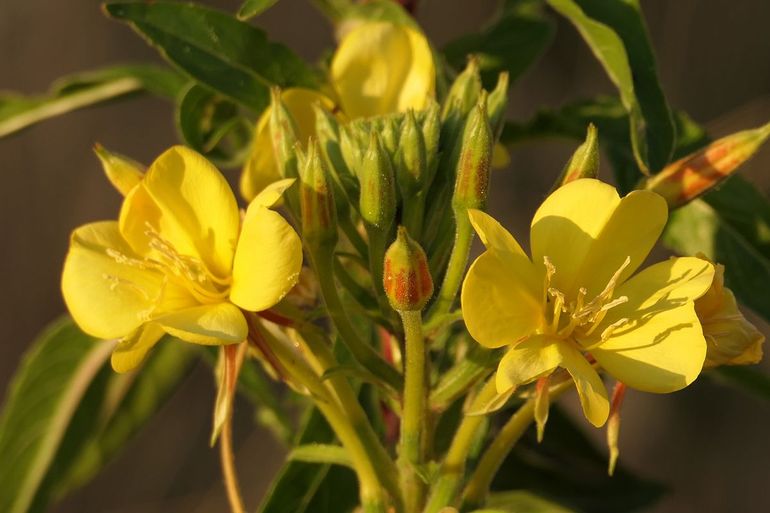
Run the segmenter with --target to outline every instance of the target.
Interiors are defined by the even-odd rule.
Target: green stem
[[[377,301],[384,317],[390,317],[393,311],[385,294],[383,283],[383,276],[384,256],[388,241],[389,229],[381,229],[367,224],[367,231],[369,242],[369,265],[372,283]]]
[[[330,317],[340,337],[356,359],[361,364],[397,391],[402,390],[403,380],[399,372],[385,361],[370,345],[366,344],[356,332],[345,312],[338,294],[334,278],[334,270],[333,253],[325,251],[318,251],[310,254],[312,259],[323,298]]]
[[[308,389],[316,405],[327,420],[342,444],[349,453],[359,481],[361,501],[365,511],[373,513],[387,513],[388,493],[381,483],[374,463],[365,445],[352,425],[347,415],[312,368],[292,350],[262,327],[259,321],[254,323],[259,332],[258,336],[265,338],[285,369],[291,376]]]
[[[422,319],[420,311],[399,311],[403,324],[405,336],[405,379],[399,454],[399,460],[406,513],[418,513],[423,503],[425,492],[425,484],[416,471],[423,463],[425,451],[422,443],[425,430],[427,396],[426,365],[426,352],[422,330]]]
[[[481,507],[487,496],[492,480],[507,456],[534,419],[535,403],[535,398],[531,398],[524,403],[512,416],[483,454],[463,493],[463,504],[462,511],[471,510]],[[550,388],[549,393],[551,399],[556,398],[573,385],[572,379],[569,379]]]
[[[455,210],[456,230],[454,243],[444,279],[438,295],[428,315],[428,323],[432,323],[435,318],[449,312],[454,303],[458,291],[464,276],[473,237],[473,230],[465,209]]]
[[[436,513],[445,507],[453,504],[465,472],[466,462],[478,430],[485,420],[485,415],[476,415],[472,416],[464,416],[455,434],[448,451],[441,466],[439,477],[434,487],[424,513]],[[483,405],[489,402],[497,393],[494,375],[485,384],[473,400],[470,407],[471,411],[480,409]]]

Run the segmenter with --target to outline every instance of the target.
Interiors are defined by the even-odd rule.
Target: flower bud
[[[425,146],[427,163],[426,168],[427,175],[423,182],[424,188],[427,191],[431,184],[435,175],[438,165],[439,155],[438,150],[441,125],[439,112],[440,108],[437,102],[433,101],[429,106],[425,113],[425,117],[422,124],[422,133]]]
[[[395,155],[398,149],[399,138],[398,134],[399,130],[399,121],[396,117],[390,116],[381,120],[382,126],[379,132],[381,135],[381,139],[383,146],[388,154],[392,156]]]
[[[457,165],[456,179],[452,203],[453,209],[485,209],[488,191],[491,155],[492,149],[492,138],[486,108],[487,102],[486,93],[482,92],[476,107],[469,117],[463,136],[462,144]]]
[[[407,198],[415,195],[426,188],[422,182],[426,176],[427,163],[425,142],[422,131],[418,124],[413,110],[408,110],[403,125],[398,150],[396,154],[396,177],[403,196]]]
[[[398,311],[418,311],[422,310],[433,294],[433,284],[425,253],[419,244],[409,236],[406,229],[400,226],[398,230],[397,237],[385,253],[384,266],[383,286],[391,306]]]
[[[730,175],[753,155],[770,136],[770,122],[760,128],[738,132],[715,141],[704,148],[668,165],[659,173],[647,180],[645,188],[661,195],[667,200],[670,208],[677,208],[691,201],[715,186]]]
[[[286,106],[282,101],[280,89],[274,87],[271,91],[271,106],[270,131],[277,164],[280,175],[284,178],[298,178],[298,168],[294,148],[298,141],[296,124]]]
[[[445,100],[444,107],[442,113],[442,118],[446,120],[454,110],[458,111],[461,117],[467,114],[477,102],[482,86],[479,70],[479,64],[477,56],[470,56],[465,70],[457,76],[455,80],[452,84]]]
[[[599,154],[598,133],[596,128],[593,124],[589,124],[586,137],[585,142],[577,148],[565,166],[557,182],[557,187],[561,186],[578,179],[583,178],[597,178],[599,167]]]
[[[109,151],[100,144],[94,145],[94,151],[101,162],[105,174],[112,185],[125,197],[143,178],[145,169],[144,166],[129,158]]]
[[[339,190],[344,196],[338,198],[338,208],[344,198],[348,203],[358,199],[358,182],[345,162],[340,145],[340,128],[336,118],[319,104],[315,104],[316,129],[320,151],[328,170],[338,186],[335,191]]]
[[[392,166],[389,157],[382,146],[379,136],[373,131],[370,135],[370,144],[362,162],[359,177],[361,185],[359,204],[361,216],[366,223],[381,230],[386,230],[392,225],[396,210],[396,193]]]
[[[324,165],[322,161],[316,140],[311,138],[300,174],[300,203],[303,237],[312,247],[327,246],[333,248],[336,244],[338,236],[337,231],[336,214],[332,190],[328,182]]]
[[[495,140],[497,140],[501,133],[503,128],[508,101],[508,94],[509,76],[508,72],[503,72],[499,74],[498,81],[495,88],[488,96],[487,107],[489,115],[489,122]]]
[[[730,289],[724,287],[724,266],[720,264],[715,264],[715,274],[711,287],[703,296],[695,301],[695,310],[700,321],[707,344],[707,352],[704,367],[710,368],[722,365],[743,365],[759,363],[763,354],[762,346],[765,338],[742,314],[738,308],[735,297]]]
[[[364,153],[354,132],[352,124],[348,124],[340,127],[340,148],[343,159],[347,167],[352,173],[356,177],[360,180],[360,172]]]

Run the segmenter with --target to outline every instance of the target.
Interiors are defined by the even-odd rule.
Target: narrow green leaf
[[[348,454],[345,448],[339,445],[329,444],[314,444],[299,445],[291,450],[288,456],[288,460],[293,461],[299,461],[309,463],[325,463],[344,466],[352,468],[352,463]]]
[[[639,0],[575,0],[588,16],[612,28],[621,39],[626,50],[633,77],[634,93],[641,109],[644,125],[637,128],[643,132],[647,145],[647,161],[652,172],[658,171],[670,161],[675,147],[676,136],[674,119],[660,84],[655,57],[651,44]]]
[[[244,0],[244,1],[239,10],[237,16],[241,20],[246,20],[260,14],[277,3],[278,0]]]
[[[105,10],[110,17],[127,22],[152,45],[170,62],[203,84],[257,112],[261,112],[270,103],[269,89],[274,85],[282,87],[299,86],[314,87],[317,82],[314,73],[304,62],[285,46],[268,41],[264,32],[223,12],[192,4],[165,2],[141,3],[106,3]]]
[[[527,491],[521,490],[492,493],[485,504],[492,509],[484,510],[480,510],[473,513],[481,513],[495,511],[502,513],[572,513],[573,511]]]
[[[373,0],[365,2],[338,2],[339,17],[344,20],[386,21],[396,24],[405,25],[420,30],[419,26],[415,20],[399,3],[392,0]]]
[[[496,82],[498,73],[506,70],[512,83],[535,62],[552,40],[554,32],[554,24],[541,13],[540,0],[506,0],[496,20],[479,33],[466,35],[447,44],[443,50],[449,64],[459,70],[465,67],[467,56],[472,54],[477,56],[483,82],[486,88],[491,89]]]
[[[29,96],[8,92],[0,92],[0,137],[5,137],[44,120],[76,110],[142,91],[147,91],[160,96],[173,97],[177,94],[183,84],[183,79],[176,73],[170,70],[150,65],[125,65],[74,74],[61,78],[52,84],[50,92],[44,95]]]
[[[72,417],[92,381],[109,358],[114,344],[102,343],[82,333],[67,319],[60,319],[54,323],[37,339],[20,366],[9,388],[0,422],[0,452],[3,462],[0,466],[0,510],[9,513],[23,513],[29,510],[52,462]]]
[[[575,0],[547,0],[548,4],[573,23],[604,68],[609,78],[617,88],[623,105],[629,117],[631,140],[634,156],[639,167],[644,173],[649,173],[651,163],[648,159],[645,118],[634,85],[634,78],[629,60],[629,55],[621,38],[613,28],[588,15]],[[658,150],[663,147],[672,145],[674,141],[669,141],[667,145],[654,146]],[[654,163],[658,164],[657,156]],[[645,65],[641,61],[640,66]]]

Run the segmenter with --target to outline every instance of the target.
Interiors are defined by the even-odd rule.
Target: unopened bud
[[[492,138],[486,108],[486,93],[482,92],[479,102],[469,118],[464,131],[461,149],[457,165],[456,179],[452,203],[453,209],[485,209],[490,175],[490,166],[492,147]]]
[[[426,153],[427,165],[426,163],[427,175],[424,181],[424,190],[427,190],[431,184],[438,166],[439,154],[438,150],[439,144],[439,138],[441,127],[440,112],[440,108],[437,102],[432,101],[425,113],[425,117],[422,124],[422,130]]]
[[[589,124],[585,141],[575,151],[565,166],[557,182],[556,188],[562,186],[570,182],[583,178],[597,178],[599,169],[599,154],[598,133],[596,128],[593,124]]]
[[[421,129],[418,124],[413,110],[408,110],[402,129],[398,151],[396,155],[396,177],[403,196],[407,198],[415,195],[424,189],[422,182],[426,176],[427,163],[425,143]]]
[[[670,208],[677,208],[691,201],[714,187],[730,175],[753,155],[770,136],[770,122],[760,128],[738,132],[720,139],[710,144],[703,149],[689,155],[667,166],[659,173],[647,180],[645,188],[658,193],[666,199]]]
[[[101,162],[104,172],[111,184],[125,197],[143,178],[145,169],[144,166],[129,158],[109,151],[100,144],[94,145],[94,151]]]
[[[419,311],[423,309],[433,294],[433,284],[425,253],[420,245],[408,235],[407,230],[403,227],[399,227],[396,240],[391,244],[385,254],[384,265],[383,286],[391,306],[398,311]]]
[[[335,246],[338,238],[337,231],[336,214],[332,190],[327,179],[325,167],[321,158],[317,142],[312,138],[309,143],[305,161],[300,173],[300,202],[303,237],[311,246]]]
[[[503,72],[499,74],[498,81],[494,90],[489,94],[487,104],[490,125],[495,141],[500,135],[503,128],[508,101],[508,94],[509,76],[508,72]]]
[[[358,199],[358,182],[347,165],[341,151],[340,142],[340,128],[336,118],[319,104],[314,105],[316,124],[316,130],[320,151],[326,165],[337,186],[335,191],[339,190],[344,196],[338,198],[337,206],[341,206],[343,198],[349,202]]]
[[[387,229],[392,225],[396,210],[396,194],[393,171],[389,157],[385,151],[376,132],[371,132],[369,147],[363,158],[359,176],[361,186],[359,203],[361,216],[366,223],[381,230]]]
[[[281,93],[279,88],[273,88],[271,91],[271,105],[270,132],[277,164],[280,175],[284,178],[297,178],[298,174],[298,168],[294,148],[298,141],[296,124],[286,106],[281,98]]]
[[[710,368],[722,365],[744,365],[758,363],[762,358],[763,352],[762,348],[765,338],[743,315],[738,308],[735,297],[731,290],[724,286],[724,266],[720,264],[715,264],[715,272],[711,287],[704,295],[695,301],[695,311],[700,321],[707,344],[707,352],[704,367]]]
[[[458,111],[460,116],[463,117],[470,111],[477,102],[482,89],[482,85],[479,70],[478,58],[475,56],[470,56],[465,70],[458,75],[452,84],[445,100],[444,107],[442,113],[442,118],[446,120],[454,110]]]
[[[348,169],[360,180],[360,172],[363,159],[364,153],[354,132],[352,125],[348,124],[340,127],[340,148],[343,159]]]
[[[383,146],[389,155],[395,155],[398,149],[399,138],[398,134],[399,130],[399,121],[396,117],[390,116],[381,120],[382,125],[380,133]]]

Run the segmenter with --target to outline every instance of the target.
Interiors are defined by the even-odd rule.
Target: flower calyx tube
[[[324,247],[332,251],[336,245],[338,239],[335,203],[331,185],[316,139],[311,138],[309,142],[303,165],[300,169],[300,206],[303,237],[306,243],[316,248]],[[302,151],[298,147],[296,151]]]

